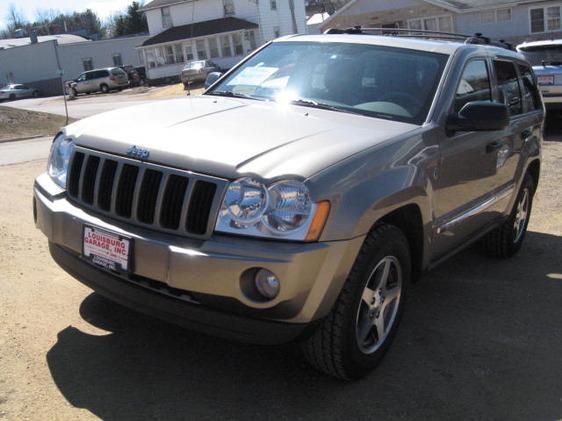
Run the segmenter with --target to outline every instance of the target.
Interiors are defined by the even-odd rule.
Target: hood
[[[104,113],[72,124],[65,129],[67,135],[73,137],[78,145],[125,156],[132,146],[148,150],[150,154],[147,161],[190,170],[195,172],[233,179],[245,174],[255,174],[267,179],[290,175],[306,178],[337,162],[366,148],[417,128],[415,125],[348,114],[289,105],[285,106],[270,102],[207,96],[192,97],[155,102]]]

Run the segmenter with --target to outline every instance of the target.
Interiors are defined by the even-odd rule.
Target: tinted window
[[[209,93],[224,92],[251,96],[257,99],[273,100],[282,103],[293,103],[313,107],[328,107],[337,111],[354,113],[374,117],[420,124],[424,122],[432,102],[448,56],[429,52],[369,45],[321,42],[301,42],[291,41],[274,43],[262,50],[230,74]]]
[[[537,86],[536,80],[531,69],[527,65],[519,64],[519,70],[522,81],[523,91],[523,104],[524,112],[527,112],[539,109],[541,108],[541,102],[539,90]]]
[[[86,73],[86,78],[87,80],[91,80],[96,78],[96,72],[88,72],[90,73]]]
[[[502,99],[508,107],[509,111],[511,115],[517,115],[522,113],[522,102],[520,89],[515,65],[513,62],[505,61],[494,61],[494,65],[498,82],[498,86]]]
[[[458,113],[468,102],[477,101],[491,101],[491,88],[488,69],[485,60],[475,60],[468,63],[464,71],[456,93],[455,105],[455,109]]]

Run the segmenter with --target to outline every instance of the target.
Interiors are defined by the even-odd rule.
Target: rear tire
[[[407,289],[411,279],[411,260],[409,244],[401,230],[394,226],[384,224],[376,227],[367,237],[339,296],[331,312],[311,336],[301,344],[305,356],[312,366],[324,373],[345,380],[357,379],[366,375],[378,365],[393,340],[403,312]]]
[[[101,87],[100,88],[101,92],[105,94],[109,92],[109,88],[108,85],[104,84],[103,84],[99,86]]]
[[[488,255],[492,257],[505,258],[509,258],[516,254],[520,249],[525,238],[527,229],[531,214],[533,199],[535,191],[535,184],[533,178],[528,174],[526,174],[515,202],[511,213],[508,219],[499,227],[485,236],[481,242],[481,249]]]

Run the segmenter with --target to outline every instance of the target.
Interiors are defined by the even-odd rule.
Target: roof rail
[[[502,40],[493,40],[489,37],[485,37],[482,33],[476,33],[473,35],[469,35],[451,32],[423,30],[419,30],[407,28],[372,28],[357,26],[345,29],[333,28],[323,32],[326,34],[352,34],[375,35],[390,36],[410,38],[419,38],[449,40],[460,40],[467,44],[474,44],[489,45],[507,49],[513,50],[513,45]]]

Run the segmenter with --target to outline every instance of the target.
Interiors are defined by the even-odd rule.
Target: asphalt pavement
[[[50,146],[52,141],[52,136],[19,141],[0,143],[0,166],[30,161],[47,158],[50,150]]]
[[[121,94],[118,96],[114,94],[107,94],[105,95],[80,96],[77,100],[67,101],[68,113],[71,118],[80,119],[88,117],[104,112],[126,107],[151,102],[134,96]],[[43,112],[65,116],[65,107],[63,97],[36,98],[27,99],[4,103],[1,105],[31,111]]]

